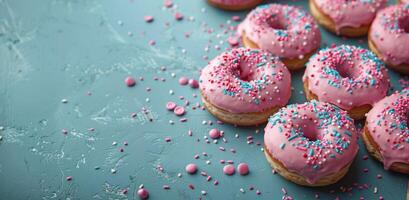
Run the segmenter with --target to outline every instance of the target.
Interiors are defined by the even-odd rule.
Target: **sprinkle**
[[[135,86],[136,82],[134,78],[130,76],[129,76],[125,79],[125,83],[128,87],[132,87]]]

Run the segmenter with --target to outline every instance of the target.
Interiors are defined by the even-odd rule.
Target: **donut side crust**
[[[291,59],[287,58],[280,58],[280,59],[285,65],[289,70],[294,71],[299,70],[305,67],[305,65],[308,61],[311,56],[315,53],[317,49],[316,49],[311,52],[304,55],[302,59],[295,58]],[[257,44],[247,37],[245,32],[243,32],[242,35],[242,41],[244,46],[248,48],[257,49],[259,49],[259,46]]]
[[[380,152],[380,148],[379,147],[372,137],[368,130],[366,123],[362,134],[362,138],[367,150],[372,156],[378,160],[378,161],[383,162],[383,158]],[[409,164],[402,163],[398,162],[396,162],[391,165],[390,170],[401,173],[408,174],[409,174]]]
[[[314,183],[312,184],[307,182],[306,178],[296,173],[292,172],[291,172],[278,160],[273,157],[268,149],[265,145],[264,152],[267,160],[275,171],[286,179],[300,185],[313,187],[317,187],[329,185],[333,184],[337,182],[346,175],[352,162],[347,164],[347,165],[337,172],[326,176],[321,178]]]
[[[319,24],[329,31],[335,34],[338,34],[336,30],[336,23],[327,15],[317,6],[314,0],[309,0],[310,13],[311,13],[313,17],[317,20]],[[369,32],[370,24],[367,25],[363,25],[359,27],[355,28],[356,27],[344,27],[340,29],[339,34],[340,35],[348,37],[360,37],[365,35]]]
[[[375,53],[381,60],[385,62],[388,67],[393,70],[403,74],[409,75],[409,64],[407,64],[393,65],[385,61],[385,60],[380,52],[377,48],[375,44],[371,39],[371,35],[369,33],[368,41],[368,45],[371,51]]]
[[[372,106],[367,104],[365,105],[364,105],[352,108],[351,110],[347,110],[349,116],[355,120],[359,120],[365,118],[365,114],[371,110],[372,108]],[[308,89],[308,79],[306,79],[303,84],[304,86],[304,92],[306,97],[308,101],[315,100],[319,101],[318,100],[318,96]]]
[[[268,121],[268,118],[275,113],[282,107],[280,106],[276,106],[262,112],[242,113],[232,113],[225,110],[214,105],[208,101],[206,97],[205,97],[202,92],[202,100],[207,110],[208,111],[214,116],[218,119],[226,123],[241,126],[250,126],[262,124]]]

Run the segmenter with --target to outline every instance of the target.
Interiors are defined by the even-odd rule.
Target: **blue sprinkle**
[[[280,146],[281,149],[284,149],[286,144],[285,143],[281,143]]]

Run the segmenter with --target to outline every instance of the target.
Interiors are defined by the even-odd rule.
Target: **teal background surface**
[[[198,71],[208,63],[202,56],[214,57],[229,46],[225,39],[234,31],[223,32],[233,15],[245,16],[246,12],[225,12],[209,6],[203,0],[174,0],[174,8],[165,8],[161,0],[0,0],[0,199],[139,199],[135,192],[141,183],[149,190],[151,199],[268,199],[281,199],[284,195],[283,188],[295,199],[315,199],[317,194],[321,199],[377,199],[382,195],[385,199],[398,200],[405,199],[408,176],[385,171],[380,163],[371,158],[363,160],[367,152],[360,140],[360,150],[347,176],[338,183],[327,187],[312,188],[296,185],[273,173],[261,150],[263,141],[263,126],[247,128],[216,124],[216,119],[205,111],[190,108],[200,102],[199,91],[178,85],[178,79],[181,75],[198,79]],[[227,176],[222,173],[223,165],[218,162],[222,159],[249,163],[251,173],[247,176]],[[332,44],[351,44],[366,47],[366,38],[352,39],[341,38],[322,30],[322,47]],[[181,123],[178,117],[164,108],[167,101],[184,104],[179,95],[190,101],[186,114],[187,122]],[[303,71],[293,73],[293,94],[290,103],[305,102],[301,79]],[[206,143],[204,137],[214,126],[224,131],[226,142]],[[200,171],[204,171],[213,178],[209,183],[201,174],[187,175],[183,168],[190,163],[196,163]],[[407,79],[391,71],[393,90],[399,90]],[[130,75],[138,79],[135,87],[127,88],[123,80]],[[154,15],[154,23],[144,23],[144,15]],[[306,7],[306,1],[289,1],[286,3]],[[183,21],[176,21],[173,16],[176,11],[184,15]],[[246,136],[254,136],[254,144],[247,144]],[[195,185],[194,191],[188,188],[189,183]],[[172,189],[164,190],[162,185],[169,185]],[[187,135],[188,130],[193,131],[193,137]],[[156,45],[149,45],[150,40],[155,40]],[[213,185],[213,180],[218,180],[220,185]],[[172,142],[164,142],[167,137],[171,138]],[[207,192],[207,196],[201,195],[202,190]],[[218,147],[224,147],[227,151],[221,151]],[[184,37],[186,32],[190,34],[189,38]],[[196,154],[200,155],[199,159],[193,158]],[[260,191],[262,195],[256,195],[256,190]],[[233,147],[237,153],[230,152]],[[133,119],[131,113],[137,113]],[[72,181],[66,180],[71,175]]]

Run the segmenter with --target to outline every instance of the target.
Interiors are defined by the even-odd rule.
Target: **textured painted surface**
[[[135,191],[141,183],[150,191],[151,199],[198,199],[202,190],[208,191],[205,199],[279,199],[283,196],[282,187],[295,199],[314,199],[318,192],[321,199],[354,198],[377,199],[380,194],[387,199],[405,199],[408,176],[384,171],[381,165],[371,158],[363,160],[366,151],[362,145],[359,154],[346,177],[336,185],[320,188],[309,188],[295,185],[272,173],[257,142],[262,142],[264,127],[238,128],[226,125],[217,125],[215,119],[206,112],[187,108],[187,122],[181,123],[175,115],[165,109],[166,102],[170,100],[182,104],[179,96],[185,96],[193,105],[201,100],[192,96],[200,91],[178,85],[178,77],[183,76],[198,78],[198,70],[208,62],[202,56],[207,55],[211,58],[220,53],[213,46],[226,38],[219,26],[235,15],[244,16],[245,13],[228,13],[210,7],[203,1],[175,0],[176,8],[164,10],[162,1],[92,0],[83,1],[77,0],[0,0],[0,137],[0,199],[137,199]],[[223,165],[218,162],[222,159],[248,163],[250,168],[249,176],[227,176],[223,174]],[[323,44],[354,44],[366,47],[366,39],[345,40],[323,31]],[[227,142],[205,144],[203,138],[214,126],[224,131]],[[217,186],[199,174],[189,175],[183,170],[188,163],[197,163],[199,171],[205,171],[221,183]],[[306,101],[300,92],[302,71],[293,76],[294,91],[291,103]],[[144,81],[137,80],[137,85],[132,88],[125,87],[124,80],[128,75],[145,77]],[[400,81],[407,84],[407,79],[389,71],[395,88],[401,90]],[[178,22],[172,17],[176,9],[186,18]],[[216,31],[212,34],[204,33],[203,22]],[[143,20],[145,15],[153,15],[155,19],[150,25]],[[254,144],[247,144],[246,136],[254,136]],[[212,43],[208,54],[203,50],[208,44],[211,39]],[[148,44],[151,38],[156,41],[155,47]],[[212,126],[201,124],[210,120],[214,122]],[[170,191],[162,189],[163,185],[171,185]],[[194,132],[192,138],[187,135],[189,128]],[[306,2],[290,2],[294,4],[305,6]],[[191,32],[191,38],[185,38],[184,32]],[[195,186],[195,191],[188,188],[190,183]],[[147,108],[148,114],[142,113],[142,107]],[[157,169],[158,164],[164,168],[163,172]],[[194,159],[194,154],[200,154],[200,159]],[[172,138],[172,142],[165,142],[166,137]],[[69,130],[66,136],[62,133],[63,129]],[[262,195],[256,196],[256,190],[260,190]],[[166,71],[160,71],[161,66],[166,66]],[[127,195],[121,192],[129,187]],[[123,141],[128,141],[130,145],[124,146]],[[249,191],[249,186],[254,186],[255,190]],[[230,148],[236,149],[236,153],[231,153]],[[175,94],[170,96],[169,90],[173,90]],[[194,16],[194,21],[189,20],[189,16]],[[176,73],[176,78],[171,77],[171,73]],[[169,124],[169,120],[174,120],[174,125]],[[72,175],[71,182],[65,179]],[[201,152],[207,152],[208,156],[203,156]],[[130,117],[134,111],[137,117]],[[226,151],[219,151],[221,145]],[[182,179],[176,176],[182,172]],[[377,179],[378,174],[382,175],[382,179]],[[159,78],[167,78],[164,83]],[[166,29],[165,22],[171,25]],[[145,91],[148,86],[152,92]],[[228,45],[218,44],[223,48]],[[208,159],[212,164],[205,164]],[[62,103],[63,98],[69,102]],[[159,77],[158,82],[152,79]]]

